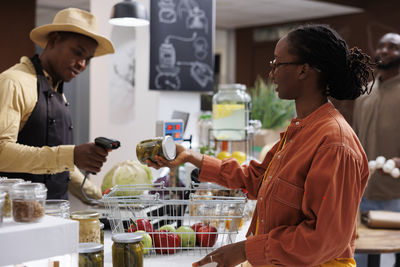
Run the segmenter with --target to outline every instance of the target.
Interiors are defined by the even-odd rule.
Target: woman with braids
[[[218,267],[235,266],[246,261],[247,266],[356,266],[353,258],[356,233],[356,214],[369,174],[367,159],[362,147],[352,129],[343,117],[328,100],[328,96],[338,99],[354,99],[368,91],[368,81],[371,73],[370,59],[357,48],[349,50],[345,42],[335,31],[324,25],[306,25],[293,30],[278,41],[271,64],[272,68],[270,74],[280,98],[295,100],[297,117],[293,119],[285,132],[281,134],[281,139],[267,154],[262,163],[252,161],[247,165],[242,166],[234,159],[221,160],[189,150],[177,145],[178,156],[172,162],[158,156],[156,163],[147,162],[149,166],[156,168],[167,166],[171,167],[190,162],[200,168],[199,180],[214,182],[226,187],[247,189],[249,199],[257,199],[257,204],[248,232],[246,240],[218,248],[193,265],[200,266],[215,261]]]

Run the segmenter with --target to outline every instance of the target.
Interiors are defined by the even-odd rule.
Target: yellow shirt
[[[18,144],[17,141],[18,135],[28,120],[37,102],[37,76],[33,65],[28,57],[22,57],[19,63],[0,74],[0,171],[5,172],[24,172],[36,174],[52,174],[70,170],[71,180],[76,181],[81,181],[84,177],[74,165],[74,145],[63,145],[52,147],[34,147]],[[100,189],[92,188],[89,194],[97,198],[101,197]],[[53,84],[49,75],[45,74],[51,86]],[[85,187],[85,192],[90,182]],[[51,88],[57,88],[57,84]]]

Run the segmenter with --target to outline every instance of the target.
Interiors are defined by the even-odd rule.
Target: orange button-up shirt
[[[352,129],[331,103],[326,103],[304,119],[293,119],[287,130],[285,146],[277,154],[271,164],[267,177],[262,184],[262,179],[268,165],[277,149],[278,143],[268,152],[262,163],[251,161],[249,165],[241,166],[234,159],[220,160],[204,155],[199,180],[217,183],[230,188],[243,188],[247,190],[249,199],[257,199],[257,204],[251,224],[248,231],[245,247],[247,260],[254,266],[272,265],[281,266],[316,266],[337,259],[348,259],[353,257],[356,232],[356,216],[359,204],[365,188],[369,174],[367,158],[359,141]],[[258,216],[259,222],[258,234],[254,235]]]

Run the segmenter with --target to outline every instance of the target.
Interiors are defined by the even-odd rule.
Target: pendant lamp
[[[149,25],[149,22],[147,14],[146,9],[143,4],[137,2],[133,0],[125,0],[121,2],[114,5],[109,23],[115,25],[120,26],[133,27],[144,26]]]

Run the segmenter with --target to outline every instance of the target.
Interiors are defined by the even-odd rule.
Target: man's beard
[[[377,69],[382,70],[387,70],[393,68],[400,67],[400,57],[397,57],[397,58],[390,61],[388,63],[380,62],[379,58],[376,57],[375,60],[377,68]]]

